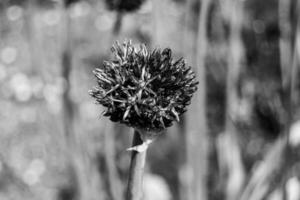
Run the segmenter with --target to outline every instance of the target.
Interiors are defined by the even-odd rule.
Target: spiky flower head
[[[121,45],[117,42],[112,48],[115,58],[111,61],[105,61],[101,67],[97,68],[93,71],[97,79],[98,84],[94,89],[90,91],[91,96],[95,98],[97,102],[106,108],[104,115],[110,118],[111,121],[122,123],[140,130],[158,132],[166,128],[171,126],[173,121],[179,121],[179,116],[186,111],[186,106],[190,104],[193,93],[197,90],[197,83],[195,77],[195,73],[187,66],[182,58],[174,62],[172,60],[172,55],[171,51],[168,47],[161,52],[158,48],[149,53],[144,44],[137,48],[129,42],[125,42]]]
[[[64,3],[65,7],[68,7],[75,3],[76,3],[81,0],[64,0]]]
[[[143,3],[146,0],[105,0],[107,8],[111,10],[115,10],[119,12],[132,12],[140,8],[140,7]]]

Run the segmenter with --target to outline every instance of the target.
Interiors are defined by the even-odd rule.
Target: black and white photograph
[[[300,0],[0,0],[0,200],[300,200]]]

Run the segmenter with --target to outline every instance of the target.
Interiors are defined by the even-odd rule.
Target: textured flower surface
[[[112,48],[115,58],[111,61],[105,61],[102,67],[94,69],[94,73],[97,79],[97,86],[90,91],[91,96],[95,98],[98,103],[106,107],[104,115],[108,117],[114,122],[119,122],[141,130],[159,132],[166,128],[171,126],[173,121],[179,121],[179,116],[186,111],[186,106],[190,104],[193,93],[197,90],[197,83],[195,77],[195,73],[187,66],[182,58],[174,62],[172,60],[171,50],[167,48],[161,52],[158,48],[150,53],[143,44],[138,49],[129,42],[121,44],[117,43]]]

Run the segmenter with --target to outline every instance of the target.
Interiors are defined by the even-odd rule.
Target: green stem
[[[126,200],[141,200],[143,196],[143,182],[143,175],[146,157],[146,150],[142,152],[132,151],[130,168],[128,182],[127,189]],[[141,145],[143,142],[138,131],[136,130],[135,129],[132,145],[133,146]]]

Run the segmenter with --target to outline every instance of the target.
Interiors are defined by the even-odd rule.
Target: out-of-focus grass
[[[51,7],[40,7],[36,5],[32,5],[30,12],[26,6],[9,5],[1,11],[0,18],[1,25],[0,32],[0,131],[1,150],[0,187],[1,199],[54,199],[59,187],[69,183],[64,148],[62,122],[62,96],[65,82],[61,75],[61,65],[60,56],[62,52],[62,12],[55,4]],[[75,115],[77,119],[77,126],[84,143],[86,153],[96,158],[96,152],[102,152],[103,120],[98,120],[101,114],[101,108],[95,105],[87,92],[93,84],[92,69],[100,65],[104,59],[108,57],[113,40],[111,33],[115,18],[115,14],[106,10],[102,1],[90,3],[84,1],[71,5],[69,13],[71,20],[71,32],[73,63],[71,74],[71,97],[75,103]],[[138,13],[125,16],[123,26],[119,37],[122,41],[125,38],[148,41],[152,33],[151,2],[147,3]],[[173,3],[171,7],[164,5],[167,11],[163,13],[165,20],[160,21],[159,34],[162,47],[169,45],[178,49],[180,34],[176,33],[180,13],[177,6]],[[166,30],[161,30],[166,23],[172,25]],[[172,41],[163,38],[171,37]],[[118,166],[124,169],[128,166]],[[121,148],[126,149],[123,143]]]

